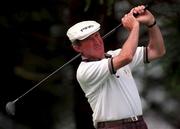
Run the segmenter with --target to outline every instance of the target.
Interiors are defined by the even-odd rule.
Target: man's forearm
[[[150,61],[158,58],[164,55],[165,54],[165,50],[164,41],[162,35],[158,26],[156,25],[154,25],[154,26],[148,29],[149,33],[149,37],[148,50],[148,57]]]
[[[128,38],[124,44],[121,51],[118,56],[114,57],[113,62],[113,66],[115,70],[116,70],[126,65],[132,61],[134,54],[138,45],[139,35],[139,24],[137,24],[131,31],[128,37]]]

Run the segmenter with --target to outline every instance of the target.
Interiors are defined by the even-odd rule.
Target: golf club
[[[31,91],[37,87],[53,75],[59,71],[67,65],[69,64],[79,57],[80,57],[81,54],[80,53],[78,54],[67,62],[60,67],[56,70],[43,79],[41,81],[31,88],[26,92],[13,101],[8,102],[6,105],[6,110],[9,115],[15,115],[15,103],[20,99],[30,92]],[[117,26],[109,32],[102,37],[104,39],[114,32],[115,30],[122,26],[122,24],[120,24]]]
[[[69,64],[76,59],[82,55],[80,53],[78,54],[67,62],[60,67],[56,70],[43,79],[38,83],[23,94],[16,99],[12,101],[9,101],[6,105],[6,110],[9,115],[15,115],[15,103],[18,101],[27,94],[31,91],[37,87],[53,75],[63,68],[67,65]],[[114,28],[102,37],[102,39],[104,39],[108,37],[108,36],[114,32],[119,28],[123,26],[121,22],[119,25]],[[146,10],[148,6],[146,4],[145,8]],[[139,15],[138,14],[134,14],[135,17]]]

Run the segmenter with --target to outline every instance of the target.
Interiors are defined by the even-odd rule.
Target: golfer
[[[81,53],[82,61],[79,66],[77,70],[77,79],[89,102],[93,112],[93,120],[95,128],[100,129],[147,129],[147,126],[143,118],[142,106],[139,94],[131,71],[137,67],[152,61],[161,57],[165,54],[165,48],[163,38],[159,28],[156,22],[155,18],[150,11],[146,10],[144,6],[142,5],[134,8],[121,19],[121,22],[125,28],[130,32],[125,42],[122,47],[116,50],[109,51],[105,53],[103,40],[99,32],[100,24],[95,21],[83,21],[78,23],[73,26],[67,31],[67,35],[72,43],[72,45],[75,51]],[[147,47],[138,47],[139,38],[140,24],[146,24],[149,35],[149,41]],[[136,17],[134,17],[133,14],[140,14]]]

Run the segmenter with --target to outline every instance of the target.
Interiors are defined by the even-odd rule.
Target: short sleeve
[[[137,47],[135,54],[132,61],[129,65],[132,71],[135,67],[136,67],[140,65],[143,65],[144,63],[144,47]]]
[[[78,81],[81,86],[81,87],[86,94],[89,94],[93,92],[101,86],[108,77],[110,75],[111,75],[108,64],[108,60],[110,59],[103,59],[99,61],[86,62],[82,62],[79,67],[77,71],[77,72],[76,76]]]

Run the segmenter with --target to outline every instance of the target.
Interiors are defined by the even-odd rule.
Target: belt
[[[109,127],[115,126],[121,124],[135,122],[143,120],[143,116],[134,116],[136,117],[131,117],[119,120],[111,121],[98,122],[97,125],[98,128]]]

